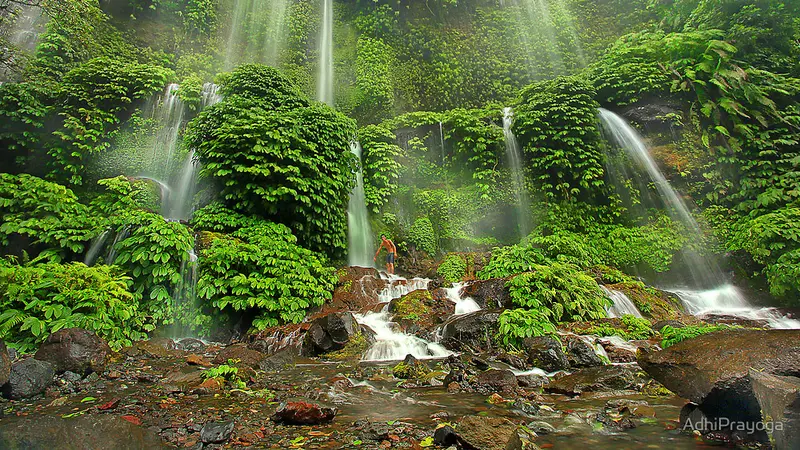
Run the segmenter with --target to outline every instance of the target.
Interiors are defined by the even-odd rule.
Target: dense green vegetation
[[[679,271],[687,253],[713,257],[780,303],[797,306],[800,287],[800,4],[775,0],[658,1],[586,0],[498,2],[490,0],[371,1],[335,2],[334,41],[335,103],[314,102],[319,54],[319,2],[291,0],[283,12],[266,8],[244,15],[237,3],[213,0],[41,1],[38,44],[27,48],[14,33],[17,3],[0,1],[0,150],[4,163],[0,181],[0,337],[28,351],[50,331],[75,324],[95,330],[118,348],[161,326],[175,324],[206,334],[217,326],[238,323],[254,329],[302,321],[308,312],[332,298],[334,271],[347,257],[347,204],[359,167],[363,169],[366,201],[373,234],[388,233],[400,248],[399,260],[423,261],[446,283],[473,277],[505,279],[515,307],[501,314],[500,333],[509,347],[526,337],[553,332],[560,322],[601,319],[608,302],[597,282],[646,288],[626,274],[642,275],[647,282]],[[596,112],[600,106],[623,114],[644,134],[656,161],[699,220],[701,237],[668,214],[654,184],[602,132]],[[518,209],[503,126],[502,108],[514,108],[513,132],[519,142],[533,232],[523,237],[512,218]],[[181,179],[178,166],[195,156],[201,182],[187,200],[196,210],[189,223],[163,219]],[[175,103],[182,114],[171,129],[154,112],[168,83],[179,83]],[[167,146],[160,140],[168,130],[175,143],[171,160],[155,174],[146,165]],[[646,335],[642,323],[625,323],[630,337]],[[207,82],[217,84],[222,100],[211,105]],[[360,163],[349,150],[354,140],[364,148]],[[476,269],[478,251],[490,256]]]

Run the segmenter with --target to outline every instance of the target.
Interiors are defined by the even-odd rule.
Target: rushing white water
[[[319,39],[319,53],[317,89],[317,99],[329,105],[334,105],[333,80],[333,0],[323,0],[323,5],[322,24]]]
[[[688,313],[698,316],[706,316],[713,315],[730,316],[747,320],[764,321],[772,328],[785,329],[800,329],[800,320],[793,319],[785,316],[777,308],[763,307],[757,307],[749,303],[735,286],[728,284],[715,289],[701,291],[682,289],[674,289],[668,290],[679,297]]]
[[[373,237],[370,225],[366,203],[363,178],[363,171],[360,163],[361,159],[362,148],[358,142],[353,142],[351,145],[351,151],[359,160],[359,169],[356,178],[357,182],[349,198],[347,216],[348,214],[348,261],[350,266],[373,267],[374,263],[373,259],[373,255],[374,246],[372,241]]]
[[[156,177],[167,178],[171,172],[174,159],[177,152],[179,141],[179,136],[183,122],[185,108],[183,103],[177,94],[180,85],[172,83],[168,85],[165,91],[156,103],[152,116],[158,125],[158,130],[152,147],[151,164],[147,171],[147,175]]]
[[[196,295],[196,289],[198,277],[197,264],[198,258],[193,247],[190,248],[181,264],[180,272],[181,274],[181,281],[176,287],[172,295],[173,300],[174,312],[178,319],[173,325],[171,330],[173,337],[189,337],[194,334],[190,323],[195,317],[197,312]],[[186,319],[189,323],[183,322],[179,319],[181,319]]]
[[[358,323],[367,326],[375,332],[376,342],[363,354],[362,361],[390,361],[403,360],[409,353],[418,359],[442,358],[448,356],[452,353],[439,344],[427,341],[421,338],[403,333],[397,324],[391,321],[391,315],[385,307],[383,311],[364,314],[354,314]],[[416,278],[409,280],[396,276],[388,276],[389,284],[379,295],[379,302],[388,302],[419,289],[426,289],[430,280],[426,279]]]
[[[111,233],[111,230],[104,230],[98,237],[94,239],[84,258],[84,263],[88,266],[93,266],[96,262],[107,240]]]
[[[473,298],[469,297],[463,298],[461,295],[461,291],[465,283],[454,283],[452,287],[445,289],[447,298],[455,304],[455,316],[467,314],[480,310],[481,308]]]
[[[356,314],[355,316],[359,324],[367,326],[375,332],[376,341],[363,356],[362,361],[392,361],[403,360],[409,353],[418,359],[444,358],[452,353],[439,344],[430,342],[415,336],[403,333],[395,323],[391,321],[391,314],[385,311],[377,313],[368,313],[364,315]]]
[[[441,160],[443,166],[445,162],[445,141],[443,129],[443,124],[440,120],[439,125],[440,144]]]
[[[632,315],[638,318],[642,318],[643,316],[636,306],[623,292],[606,288],[605,286],[601,286],[601,288],[610,299],[614,302],[612,306],[607,309],[608,318],[616,318],[625,315]]]
[[[130,236],[131,227],[130,225],[126,225],[116,234],[114,239],[105,258],[105,264],[109,265],[113,264],[116,258],[117,254],[117,245],[121,242],[126,239]]]
[[[530,203],[524,180],[524,174],[521,150],[517,140],[511,128],[514,118],[512,108],[508,107],[503,109],[503,130],[505,139],[506,153],[512,178],[512,182],[517,205],[517,222],[521,238],[525,237],[531,232],[530,215]]]
[[[676,221],[683,224],[687,231],[690,241],[701,242],[703,237],[702,231],[686,205],[678,195],[658,167],[639,133],[628,124],[621,116],[600,107],[599,114],[605,132],[643,169],[647,172],[667,208],[667,213]],[[696,285],[706,288],[718,287],[726,283],[726,279],[716,261],[711,258],[702,257],[693,251],[685,251],[684,256],[687,263],[691,265],[691,275]]]

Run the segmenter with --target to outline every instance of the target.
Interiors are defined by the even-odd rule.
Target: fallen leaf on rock
[[[141,419],[135,416],[129,415],[122,415],[121,418],[133,424],[138,426],[142,425]]]
[[[98,409],[102,411],[109,410],[114,408],[119,404],[120,400],[119,398],[115,398],[99,406],[98,405]]]
[[[57,398],[47,405],[50,406],[63,406],[65,403],[66,405],[67,397],[61,397]]]

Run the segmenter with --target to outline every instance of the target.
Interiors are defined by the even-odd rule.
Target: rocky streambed
[[[800,354],[800,330],[734,330],[702,336],[661,351],[657,340],[633,341],[574,334],[563,329],[559,337],[528,338],[518,352],[504,352],[492,336],[498,313],[479,294],[475,300],[483,309],[454,317],[451,301],[434,286],[408,292],[395,286],[396,299],[386,298],[386,281],[367,273],[353,278],[347,297],[340,291],[333,301],[303,324],[273,329],[239,341],[222,344],[190,339],[151,339],[113,353],[101,339],[84,330],[68,329],[52,334],[35,355],[22,357],[0,348],[0,381],[5,399],[0,402],[0,448],[18,449],[55,448],[441,448],[476,449],[593,448],[702,448],[710,443],[765,448],[797,448],[797,394]],[[383,337],[357,321],[360,313],[390,308],[398,317],[397,332],[412,336],[415,350],[423,342],[440,345],[450,356],[404,357],[398,361],[362,361],[362,356]],[[686,419],[694,423],[719,424],[723,417],[729,426],[685,430]],[[753,425],[751,434],[730,428],[733,422]],[[772,422],[771,431],[755,426]],[[384,308],[375,299],[394,304]]]

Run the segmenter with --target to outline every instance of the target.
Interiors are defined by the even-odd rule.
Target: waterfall
[[[523,166],[521,150],[516,138],[511,128],[514,118],[512,108],[508,107],[503,109],[503,129],[505,140],[506,152],[511,173],[515,197],[517,205],[517,223],[521,238],[525,237],[531,232],[530,215],[530,203],[527,191],[525,187]]]
[[[202,109],[203,109],[217,103],[223,99],[219,93],[219,86],[215,84],[210,82],[203,83],[201,98],[201,105]]]
[[[117,245],[121,242],[126,239],[130,236],[131,226],[126,224],[116,235],[109,249],[109,251],[105,258],[105,264],[109,265],[113,265],[117,255]]]
[[[187,253],[181,264],[180,272],[181,276],[181,281],[176,287],[173,293],[173,314],[177,319],[174,323],[171,331],[174,338],[191,337],[195,334],[191,325],[198,312],[196,301],[196,288],[198,275],[197,268],[197,261],[198,259],[193,246]]]
[[[620,116],[610,111],[601,108],[599,113],[604,129],[610,136],[640,167],[646,171],[655,185],[660,197],[666,205],[668,214],[676,221],[682,224],[687,229],[689,241],[701,242],[703,237],[702,231],[687,207],[667,180],[650,154],[641,136]],[[721,270],[714,260],[710,258],[704,258],[692,251],[684,254],[691,267],[691,272],[696,284],[707,288],[720,286],[725,284],[725,278]]]
[[[319,40],[319,69],[317,91],[318,100],[332,106],[334,104],[333,85],[333,0],[323,0],[323,6],[322,25]]]
[[[461,295],[461,291],[464,286],[464,283],[454,283],[452,287],[445,289],[446,295],[448,299],[455,304],[455,310],[454,314],[455,316],[467,314],[480,310],[482,308],[470,297],[463,298]]]
[[[391,315],[388,311],[388,305],[380,312],[372,312],[365,314],[354,314],[358,323],[368,327],[375,332],[376,341],[361,358],[365,361],[394,361],[403,360],[409,353],[418,359],[444,358],[452,353],[439,344],[427,341],[421,338],[403,333],[395,323],[391,321]],[[410,280],[396,276],[388,276],[389,284],[379,295],[379,301],[388,302],[419,289],[426,289],[430,280],[417,278]]]
[[[642,318],[643,316],[636,306],[623,292],[606,288],[605,286],[601,286],[601,288],[609,299],[613,300],[613,305],[606,310],[609,318],[617,318],[626,315],[632,315],[638,318]]]
[[[108,228],[102,232],[98,237],[94,239],[84,258],[84,263],[88,266],[93,266],[96,262],[111,232]]]
[[[443,124],[440,120],[439,125],[440,142],[441,158],[442,166],[444,166],[445,162],[445,142],[443,130]]]
[[[348,261],[350,266],[374,267],[373,255],[374,247],[372,241],[373,237],[369,221],[365,197],[363,178],[363,171],[361,167],[361,157],[362,149],[358,141],[351,143],[351,151],[359,160],[359,168],[356,178],[357,182],[351,193],[348,204]]]
[[[742,319],[766,322],[771,328],[788,329],[800,329],[800,321],[784,316],[777,308],[765,307],[761,308],[751,305],[735,286],[727,284],[715,289],[700,291],[695,290],[679,289],[669,290],[679,298],[688,313],[698,316],[729,316]]]
[[[285,25],[288,0],[235,0],[233,8],[230,29],[227,39],[224,66],[227,71],[231,70],[240,64],[257,62],[275,66],[279,65],[280,53],[283,47],[286,34]]]
[[[183,121],[185,109],[184,104],[177,95],[179,85],[174,83],[168,85],[164,93],[157,101],[152,116],[159,127],[153,144],[151,162],[148,175],[156,177],[165,178],[170,174],[179,143],[178,139]]]

